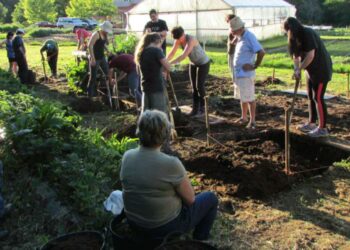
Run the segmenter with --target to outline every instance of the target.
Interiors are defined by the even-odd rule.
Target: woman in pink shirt
[[[92,33],[88,31],[83,28],[77,28],[79,29],[75,29],[74,32],[76,34],[77,42],[78,40],[78,45],[77,50],[83,50],[83,51],[87,50],[87,45],[88,41],[91,36]]]

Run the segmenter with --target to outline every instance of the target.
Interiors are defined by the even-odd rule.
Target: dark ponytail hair
[[[290,31],[291,35],[288,36],[288,46],[289,52],[291,56],[295,56],[297,57],[301,55],[301,51],[300,44],[302,40],[304,33],[304,27],[296,18],[292,17],[289,17],[285,20],[284,25],[284,29],[286,32]]]
[[[6,38],[7,40],[11,39],[14,35],[14,33],[10,31],[9,33],[8,31]]]
[[[152,43],[161,43],[161,37],[158,33],[152,32],[154,33],[147,33],[142,37],[137,46],[135,52],[135,62],[138,66],[140,63],[142,53],[146,47],[147,47]]]

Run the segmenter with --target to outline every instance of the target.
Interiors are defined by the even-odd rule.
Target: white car
[[[70,28],[74,29],[79,28],[83,28],[81,27],[87,28],[89,27],[89,23],[86,22],[79,18],[63,17],[59,17],[57,23],[57,27]]]

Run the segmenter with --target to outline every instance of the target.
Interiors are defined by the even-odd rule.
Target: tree
[[[325,19],[324,21],[329,24],[331,24],[339,26],[346,26],[350,25],[350,15],[349,11],[350,7],[350,2],[347,0],[327,0],[325,3],[325,13],[326,11]]]
[[[15,6],[15,8],[11,16],[12,16],[12,22],[22,23],[22,24],[26,22],[26,19],[24,15],[24,4],[25,0],[20,0]]]
[[[28,22],[29,23],[33,23],[41,21],[49,21],[53,22],[56,21],[57,16],[57,12],[55,7],[54,0],[24,0],[24,15]]]
[[[309,24],[318,24],[322,23],[323,19],[323,12],[324,14],[323,7],[323,0],[310,0],[306,1],[302,0],[288,0],[288,2],[296,6],[297,11],[296,14],[297,18],[301,20],[302,23]]]
[[[55,0],[55,3],[59,18],[60,17],[62,17],[67,15],[66,13],[66,9],[69,3],[69,0]]]
[[[15,8],[15,5],[20,1],[18,0],[2,0],[0,1],[4,6],[8,10],[4,21],[7,22],[11,22],[11,16]],[[2,13],[1,16],[2,17],[3,17]]]
[[[0,1],[0,22],[4,22],[6,18],[6,15],[8,11],[8,10]]]
[[[117,8],[113,1],[109,0],[70,0],[69,4],[67,7],[66,12],[68,16],[75,17],[81,17],[104,16],[108,16],[115,15],[117,11]]]

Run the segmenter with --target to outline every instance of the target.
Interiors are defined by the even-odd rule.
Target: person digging
[[[45,80],[47,80],[46,72],[45,67],[45,59],[43,54],[45,50],[46,52],[47,60],[52,74],[51,77],[52,78],[57,78],[57,67],[58,55],[59,51],[58,44],[55,40],[51,39],[45,41],[40,51],[42,59],[44,72],[45,74]]]

